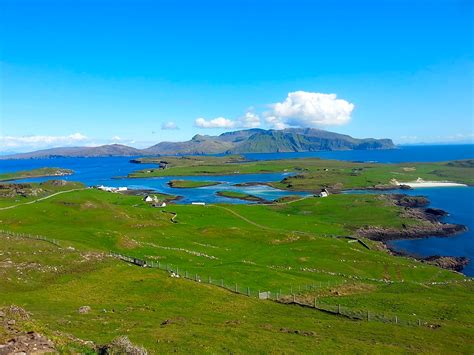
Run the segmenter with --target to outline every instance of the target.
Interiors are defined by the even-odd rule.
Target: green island
[[[170,180],[168,183],[169,186],[173,188],[196,188],[212,186],[219,185],[220,183],[221,182],[209,181],[202,181],[182,180]]]
[[[335,191],[354,189],[383,188],[393,187],[392,183],[393,179],[401,183],[415,181],[419,178],[429,181],[448,181],[470,185],[474,185],[474,160],[470,160],[430,163],[413,163],[393,164],[363,163],[307,158],[285,160],[263,161],[245,161],[243,157],[236,156],[224,157],[190,156],[177,157],[144,158],[136,160],[145,163],[154,163],[166,162],[165,168],[149,170],[142,170],[129,174],[130,178],[138,178],[162,176],[224,175],[287,172],[295,173],[283,180],[269,185],[278,188],[299,191],[318,191],[322,188],[328,188]]]
[[[138,348],[143,347],[150,353],[186,352],[223,353],[260,353],[367,352],[367,344],[374,353],[473,353],[474,283],[460,273],[438,267],[430,262],[392,255],[383,244],[367,232],[371,228],[400,231],[437,224],[421,217],[403,204],[416,203],[399,197],[367,194],[332,194],[326,198],[284,199],[281,203],[268,205],[169,205],[164,208],[153,208],[140,197],[85,188],[80,183],[51,183],[25,184],[24,197],[14,184],[8,184],[10,193],[0,195],[0,276],[1,282],[0,307],[0,343],[12,338],[12,332],[37,332],[52,340],[59,351],[89,353],[112,347],[117,336],[125,336]],[[29,195],[36,188],[42,192]]]
[[[237,191],[223,190],[225,191],[217,191],[216,195],[229,198],[239,199],[248,201],[259,202],[266,202],[266,200],[256,196]]]
[[[42,177],[59,177],[64,176],[71,175],[75,172],[73,170],[60,168],[38,168],[33,170],[13,172],[9,173],[0,173],[0,181],[8,181],[22,179]]]

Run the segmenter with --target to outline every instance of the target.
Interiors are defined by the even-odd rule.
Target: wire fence
[[[36,235],[25,233],[20,233],[9,231],[4,230],[0,230],[0,234],[5,235],[12,237],[26,239],[43,241],[48,242],[56,246],[61,247],[61,246],[58,241],[59,240],[49,238],[44,236]]]
[[[311,295],[311,291],[318,291],[344,285],[348,281],[323,281],[296,287],[291,287],[286,290],[279,289],[274,291],[270,291],[266,289],[255,289],[236,283],[229,283],[222,279],[209,276],[205,277],[196,273],[191,273],[171,264],[141,259],[110,251],[110,255],[121,260],[143,267],[154,268],[169,272],[171,277],[182,278],[195,282],[207,284],[223,288],[231,292],[253,298],[264,300],[269,300],[284,304],[312,308],[316,310],[331,314],[348,318],[353,320],[388,323],[410,326],[416,326],[437,327],[437,325],[422,320],[414,316],[412,317],[406,315],[400,316],[396,314],[374,312],[370,310],[364,310],[356,309],[340,304],[329,304]]]

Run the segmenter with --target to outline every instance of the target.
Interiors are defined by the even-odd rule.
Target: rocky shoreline
[[[383,198],[387,198],[388,202],[404,208],[403,214],[411,218],[418,219],[421,223],[417,225],[403,225],[401,229],[370,226],[364,227],[357,230],[357,236],[362,237],[376,241],[382,242],[392,254],[396,255],[412,257],[423,262],[429,263],[444,268],[460,272],[470,261],[467,257],[444,256],[436,255],[425,257],[421,257],[397,250],[387,244],[387,242],[392,240],[415,239],[434,237],[449,237],[467,231],[467,227],[459,224],[444,223],[439,220],[443,217],[449,214],[446,211],[434,208],[424,208],[429,204],[429,200],[421,196],[411,196],[400,194],[394,194],[392,195],[384,195]]]
[[[407,239],[415,239],[426,238],[435,236],[442,237],[448,237],[463,232],[467,231],[467,227],[463,225],[439,223],[433,223],[417,226],[406,226],[402,229],[375,227],[368,227],[362,228],[357,231],[357,235],[360,237],[364,237],[372,240],[384,242],[392,240]]]

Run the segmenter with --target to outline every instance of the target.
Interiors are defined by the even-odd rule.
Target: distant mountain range
[[[214,154],[225,153],[233,154],[248,153],[297,152],[342,150],[366,150],[389,149],[396,148],[391,139],[375,139],[371,138],[357,139],[350,136],[318,129],[303,129],[289,128],[291,129],[277,130],[251,129],[224,133],[218,136],[196,135],[189,141],[181,142],[162,142],[145,149],[138,149],[118,144],[106,145],[95,147],[68,147],[47,149],[34,152],[0,156],[0,159],[20,159],[66,157],[92,157],[115,156],[132,156]]]

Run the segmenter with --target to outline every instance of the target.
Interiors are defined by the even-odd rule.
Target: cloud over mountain
[[[354,104],[342,99],[338,99],[336,94],[328,94],[312,92],[297,91],[295,92],[290,92],[287,97],[283,102],[275,103],[271,105],[271,110],[265,113],[266,122],[271,126],[279,129],[287,127],[318,127],[325,126],[342,125],[346,124],[350,121],[352,112],[354,108]]]
[[[218,117],[213,119],[207,120],[204,118],[199,118],[195,120],[195,126],[201,128],[219,128],[223,129],[240,128],[256,128],[260,126],[260,117],[256,114],[248,110],[245,115],[235,120],[228,119],[224,117]]]
[[[269,105],[270,109],[261,115],[264,116],[266,125],[276,129],[282,129],[290,127],[309,128],[344,125],[350,121],[352,112],[355,106],[351,103],[343,99],[338,99],[336,94],[329,94],[313,92],[299,91],[289,93],[284,101],[275,103]],[[195,120],[195,126],[201,128],[227,129],[238,128],[256,128],[261,126],[261,120],[259,114],[252,111],[246,111],[244,116],[234,120],[223,117],[219,117],[212,119],[199,118]]]

